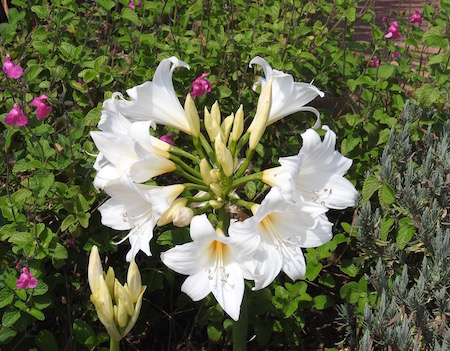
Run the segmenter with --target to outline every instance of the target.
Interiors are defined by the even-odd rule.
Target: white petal
[[[264,288],[271,284],[273,280],[277,277],[281,270],[283,261],[280,250],[276,248],[272,239],[272,238],[262,234],[259,248],[254,255],[253,258],[255,262],[256,269],[255,270],[255,286],[252,290],[259,290]]]
[[[191,133],[185,112],[178,99],[175,93],[172,81],[172,74],[174,69],[179,66],[190,68],[185,62],[181,61],[174,57],[162,60],[156,71],[152,82],[147,82],[141,85],[126,91],[132,100],[126,101],[115,100],[116,107],[119,112],[132,121],[143,121],[150,120],[163,125],[171,126],[189,134]]]
[[[283,254],[284,258],[283,263],[283,270],[293,281],[304,278],[306,271],[306,266],[303,254],[300,248],[294,246],[290,246],[286,245],[283,250]]]
[[[112,98],[105,100],[103,104],[103,108],[98,126],[99,129],[105,132],[109,132],[117,134],[126,135],[131,123],[130,121],[117,112],[115,105],[115,98],[117,95],[121,99],[123,99],[121,93],[114,93]]]
[[[174,247],[165,252],[161,253],[161,259],[166,266],[177,272],[181,274],[190,275],[196,274],[200,271],[205,271],[205,269],[208,265],[207,259],[209,258],[204,256],[206,255],[201,255],[201,250],[199,244],[195,242],[192,242],[181,245],[178,245]]]
[[[201,215],[195,216],[191,219],[190,232],[191,237],[194,241],[207,240],[212,240],[219,239],[217,234],[212,225],[205,214]]]
[[[110,227],[117,230],[126,230],[131,228],[130,223],[124,220],[125,207],[120,199],[116,199],[110,198],[112,199],[107,200],[104,204],[100,206],[99,210],[102,216],[101,221],[103,225]]]
[[[236,321],[239,319],[240,309],[244,292],[244,281],[239,263],[231,262],[224,267],[225,271],[212,275],[212,279],[210,282],[211,290],[217,301],[223,309],[232,319]]]
[[[182,285],[181,290],[185,293],[194,301],[198,301],[206,297],[211,291],[210,282],[207,274],[205,270],[202,270],[195,274],[190,276],[186,279]]]

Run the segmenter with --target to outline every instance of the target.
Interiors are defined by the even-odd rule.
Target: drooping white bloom
[[[327,131],[323,141],[314,129],[309,129],[302,135],[303,141],[303,145],[298,155],[288,157],[280,158],[280,163],[291,175],[295,185],[294,200],[299,200],[300,196],[307,200],[316,202],[333,209],[343,209],[350,206],[354,206],[357,194],[355,187],[343,176],[352,164],[352,160],[345,157],[335,149],[336,139],[336,135],[327,126],[322,127]]]
[[[167,59],[163,59],[157,68],[152,81],[145,82],[144,84],[132,88],[126,91],[132,101],[122,100],[114,100],[117,109],[120,113],[131,121],[146,121],[150,120],[156,123],[176,128],[186,133],[191,134],[190,128],[185,111],[177,97],[173,86],[172,75],[175,68],[181,66],[189,69],[189,65],[175,57],[171,57]]]
[[[294,204],[285,200],[277,188],[272,188],[259,206],[255,205],[252,209],[255,215],[241,222],[232,222],[229,229],[230,236],[239,236],[250,233],[257,234],[260,238],[259,246],[253,257],[255,264],[255,290],[261,289],[267,286],[272,282],[282,269],[291,279],[295,280],[305,277],[306,265],[301,248],[316,247],[328,242],[332,237],[332,225],[325,216],[326,208],[316,203],[302,201]]]
[[[312,84],[298,82],[294,82],[292,75],[273,69],[265,60],[257,56],[250,61],[250,67],[254,64],[260,65],[264,72],[264,78],[260,77],[253,87],[254,91],[259,84],[263,90],[267,83],[272,79],[272,103],[269,117],[267,123],[269,125],[288,115],[301,111],[307,111],[315,113],[317,117],[317,121],[314,127],[316,128],[320,126],[320,122],[319,118],[320,114],[318,110],[312,107],[306,105],[318,96],[324,97],[324,93]]]
[[[129,233],[122,241],[129,239],[131,248],[126,257],[127,261],[132,261],[140,249],[149,256],[151,255],[149,243],[153,236],[153,230],[158,220],[165,211],[169,208],[171,204],[184,190],[184,186],[180,184],[165,186],[153,186],[133,183],[129,177],[123,176],[120,179],[109,183],[104,189],[111,198],[104,203],[99,209],[102,216],[102,224],[117,230],[125,230],[132,229]]]
[[[168,267],[181,274],[190,275],[183,284],[181,290],[191,297],[195,301],[201,300],[211,292],[226,313],[235,320],[239,320],[240,308],[244,292],[244,279],[252,279],[253,266],[250,259],[258,243],[258,237],[248,232],[242,234],[238,237],[225,237],[214,230],[206,215],[193,217],[191,222],[190,231],[192,242],[176,246],[161,255],[161,259]]]

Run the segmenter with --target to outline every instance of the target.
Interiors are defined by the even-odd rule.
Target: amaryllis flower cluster
[[[329,209],[343,209],[354,204],[357,193],[354,187],[344,176],[353,162],[335,150],[336,135],[325,125],[323,140],[313,127],[302,133],[303,145],[297,154],[280,158],[275,166],[252,174],[255,153],[267,126],[289,115],[302,111],[313,112],[317,118],[314,128],[320,127],[319,112],[306,104],[324,94],[312,84],[295,82],[292,75],[273,69],[263,58],[255,57],[249,64],[261,66],[264,73],[255,83],[254,88],[262,87],[255,114],[247,128],[244,122],[245,111],[252,111],[252,107],[241,106],[227,117],[222,115],[218,102],[199,113],[189,92],[182,106],[174,90],[171,76],[177,67],[190,67],[184,62],[172,56],[162,61],[156,70],[153,80],[128,90],[129,101],[118,92],[104,102],[98,131],[90,133],[99,151],[94,167],[97,172],[94,182],[96,187],[105,191],[111,197],[99,208],[103,224],[115,229],[129,231],[123,240],[129,239],[131,246],[126,259],[131,262],[139,251],[151,256],[149,243],[153,237],[155,228],[171,224],[181,227],[190,226],[190,238],[186,238],[187,243],[175,246],[161,255],[162,262],[175,271],[188,276],[180,289],[196,301],[201,300],[211,292],[222,307],[234,320],[238,320],[246,280],[253,281],[255,290],[268,286],[282,270],[293,280],[304,278],[306,268],[302,248],[316,247],[332,239],[332,224],[325,215]],[[180,137],[171,145],[157,137],[167,132],[161,126],[172,127],[192,138],[192,145],[178,145]],[[250,201],[243,190],[248,182],[259,182],[265,195],[259,202]]]

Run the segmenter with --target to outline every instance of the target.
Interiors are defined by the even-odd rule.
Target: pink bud
[[[370,62],[370,66],[373,67],[378,67],[379,65],[379,61],[377,57],[378,56],[374,56],[372,60]]]
[[[192,83],[193,91],[189,94],[194,98],[198,96],[202,96],[211,91],[211,84],[208,80],[204,79],[204,78],[209,75],[207,73],[203,73],[200,77],[196,78],[194,82]]]
[[[385,16],[382,17],[382,22],[387,22],[387,17]]]
[[[8,78],[18,79],[23,73],[23,69],[19,66],[13,62],[12,63],[10,54],[6,54],[5,61],[3,65],[3,69]]]
[[[22,272],[23,272],[18,279],[15,284],[20,289],[34,288],[38,285],[38,281],[37,280],[31,273],[27,267],[23,267]]]
[[[400,57],[400,53],[397,51],[396,51],[392,53],[391,56],[393,59],[396,59]]]
[[[413,15],[412,15],[410,20],[410,24],[417,24],[421,25],[422,21],[421,16],[418,10],[417,9]]]
[[[128,7],[132,10],[134,11],[135,9],[135,7],[133,3],[133,0],[131,0],[129,3]]]
[[[15,103],[13,108],[7,115],[4,120],[7,125],[16,125],[20,127],[25,125],[28,123],[28,119],[24,114],[19,104]]]

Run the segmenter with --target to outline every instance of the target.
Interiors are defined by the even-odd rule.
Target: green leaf
[[[207,327],[207,333],[210,340],[215,341],[219,341],[222,334],[222,328],[219,327],[213,324],[209,324]]]
[[[3,288],[5,289],[0,290],[0,308],[2,308],[8,305],[13,301],[15,293],[10,289],[8,288]]]
[[[130,21],[137,26],[141,26],[141,22],[135,11],[132,10],[126,7],[127,8],[123,8],[121,13],[121,17]]]
[[[41,67],[37,65],[32,65],[34,66],[31,66],[28,73],[27,74],[27,79],[30,81],[34,81],[39,75],[43,70],[42,67]]]
[[[48,14],[49,14],[49,10],[48,6],[31,6],[31,11],[35,13],[41,19],[46,19]]]
[[[250,200],[254,198],[256,194],[256,183],[252,181],[250,181],[245,184],[245,192],[247,196]]]
[[[17,333],[17,331],[13,330],[13,329],[2,326],[0,328],[0,344],[4,343],[8,343]]]
[[[392,65],[387,64],[383,64],[378,67],[378,69],[377,74],[379,79],[387,79],[391,77],[395,70],[395,67]]]
[[[440,27],[430,27],[428,31],[424,33],[423,38],[424,43],[428,46],[438,46],[444,49],[447,45],[448,41],[443,34],[444,28]]]
[[[325,273],[319,276],[321,277],[318,278],[318,282],[323,285],[329,288],[334,288],[336,284],[335,281],[335,280],[332,275],[328,273]]]
[[[33,43],[32,41],[32,46],[40,53],[46,56],[50,53],[50,50],[52,46],[50,43],[42,41],[34,41]]]
[[[414,237],[416,230],[415,226],[411,225],[413,224],[413,220],[409,217],[405,217],[405,218],[400,219],[398,225],[398,231],[396,241],[397,245],[400,250],[403,250],[408,242]]]
[[[351,277],[356,277],[359,271],[359,267],[358,267],[350,261],[348,260],[343,260],[341,265],[339,267],[340,270],[344,273]]]
[[[326,308],[328,308],[334,305],[334,301],[330,296],[324,295],[318,295],[313,298],[313,302],[314,306],[317,310],[322,310]]]
[[[433,87],[431,84],[424,84],[424,85],[415,91],[414,95],[419,104],[424,107],[428,108],[432,106],[434,102],[435,102],[439,99],[440,95],[440,93],[438,89]]]
[[[382,187],[379,190],[379,198],[381,203],[387,205],[389,205],[395,202],[396,198],[395,193],[391,186],[387,183],[384,183]]]
[[[353,7],[349,7],[345,12],[345,17],[351,22],[355,21],[356,15],[356,9]]]
[[[71,225],[76,223],[77,221],[75,217],[71,214],[69,214],[63,221],[61,225],[61,231],[64,231],[68,229]]]
[[[34,317],[38,320],[43,321],[45,320],[45,316],[43,312],[33,307],[28,310],[27,309],[27,313]]]
[[[45,329],[40,331],[36,337],[36,345],[45,351],[58,351],[58,345],[54,336],[49,330]]]
[[[68,254],[67,250],[62,244],[58,243],[56,243],[54,247],[53,245],[49,247],[49,256],[54,260],[66,259],[68,258]]]
[[[20,311],[12,307],[10,307],[3,313],[2,320],[2,326],[5,327],[9,327],[13,325],[20,317],[21,316]]]
[[[83,121],[85,126],[93,126],[97,125],[100,119],[103,107],[102,108],[102,104],[99,104],[98,106],[90,110],[85,117]]]
[[[33,295],[36,296],[44,295],[48,290],[48,285],[41,280],[39,280],[38,284],[33,290]]]
[[[365,179],[361,193],[364,201],[367,202],[372,196],[381,186],[381,185],[378,179],[374,176],[369,176]]]
[[[342,286],[340,290],[340,296],[348,302],[352,304],[356,303],[358,301],[360,294],[359,288],[357,283],[352,281]]]
[[[387,240],[387,236],[395,221],[394,219],[388,216],[384,218],[381,225],[380,233],[382,240],[386,241]]]
[[[103,8],[108,11],[112,9],[115,5],[115,2],[111,0],[96,0],[97,3]]]
[[[319,262],[308,262],[306,268],[306,272],[305,276],[308,280],[312,281],[316,279],[322,269],[322,264]]]
[[[162,233],[157,239],[158,246],[159,245],[167,245],[172,246],[181,244],[185,243],[190,240],[189,239],[189,233],[187,229],[185,228],[178,228],[180,229],[176,229],[168,230]]]
[[[73,328],[76,340],[81,344],[85,344],[86,341],[91,337],[95,337],[95,333],[88,323],[81,319],[78,318],[74,320],[73,324]]]

